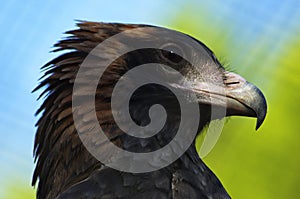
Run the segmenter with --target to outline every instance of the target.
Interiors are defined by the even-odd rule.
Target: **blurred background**
[[[75,19],[110,22],[143,23],[167,27],[187,33],[199,39],[211,48],[216,54],[218,58],[232,70],[240,74],[259,87],[266,96],[268,104],[268,112],[266,120],[259,130],[255,131],[255,119],[241,118],[232,118],[227,121],[221,137],[213,150],[204,160],[216,174],[232,197],[236,199],[250,199],[299,198],[300,170],[300,123],[298,118],[300,97],[300,0],[251,0],[245,1],[233,0],[197,1],[188,0],[184,1],[176,0],[171,1],[163,0],[141,1],[135,0],[123,2],[119,1],[88,0],[80,2],[51,0],[47,1],[37,1],[5,0],[1,2],[0,15],[0,56],[1,60],[0,87],[0,198],[10,199],[19,198],[35,198],[35,189],[30,185],[34,166],[32,154],[36,119],[34,113],[42,102],[35,101],[39,93],[31,93],[41,75],[39,68],[57,54],[49,52],[55,42],[64,37],[63,32],[75,28]]]

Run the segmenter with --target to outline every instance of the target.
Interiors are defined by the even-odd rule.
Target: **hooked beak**
[[[250,83],[240,76],[234,73],[227,73],[225,83],[226,87],[227,103],[227,115],[229,116],[233,115],[237,115],[253,117],[257,117],[256,130],[260,127],[264,120],[267,112],[267,105],[265,97],[262,93],[257,87]]]
[[[223,86],[217,85],[204,83],[199,83],[193,86],[193,91],[200,96],[199,103],[205,104],[209,104],[213,106],[217,106],[225,108],[226,116],[238,116],[257,117],[256,130],[260,127],[264,120],[267,112],[267,104],[264,96],[260,90],[257,87],[250,83],[240,76],[234,73],[230,72],[225,72],[225,78]]]

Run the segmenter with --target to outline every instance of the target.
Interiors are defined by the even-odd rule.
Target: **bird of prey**
[[[143,199],[226,199],[230,197],[218,179],[199,157],[194,142],[188,148],[178,159],[161,169],[143,173],[138,173],[122,171],[112,168],[104,164],[92,155],[83,144],[78,134],[78,130],[74,123],[73,111],[76,110],[81,117],[79,126],[82,131],[86,132],[94,130],[94,125],[91,121],[91,110],[83,104],[72,104],[73,87],[80,67],[90,52],[99,44],[109,38],[124,31],[132,30],[133,34],[127,34],[128,40],[133,41],[140,39],[146,40],[151,33],[153,26],[135,24],[105,23],[79,21],[77,29],[66,32],[69,36],[55,44],[55,52],[65,52],[42,67],[44,74],[39,85],[33,90],[44,89],[40,97],[45,98],[37,113],[40,117],[37,123],[37,129],[34,145],[34,152],[36,163],[32,181],[32,185],[38,184],[37,193],[37,199],[64,199],[69,198],[94,199]],[[225,116],[245,116],[257,118],[257,128],[261,125],[265,117],[267,108],[265,99],[261,91],[255,86],[236,74],[225,70],[211,50],[201,42],[183,33],[176,33],[187,36],[205,51],[201,52],[191,49],[196,64],[197,70],[185,59],[174,52],[179,45],[172,44],[172,40],[159,49],[149,48],[140,49],[131,51],[117,58],[107,67],[97,85],[94,106],[99,124],[110,141],[116,146],[125,150],[135,152],[146,152],[156,150],[161,146],[169,143],[175,135],[179,127],[181,110],[177,108],[179,102],[170,90],[156,84],[145,85],[137,89],[130,100],[130,111],[132,119],[138,125],[144,125],[149,123],[149,108],[156,103],[165,107],[167,114],[166,123],[158,134],[146,139],[136,138],[127,134],[116,125],[111,108],[112,91],[120,78],[134,67],[148,63],[159,63],[167,65],[180,73],[193,83],[191,87],[195,95],[200,114],[197,129],[199,133],[214,119],[222,116],[212,117],[212,107],[223,108],[227,111]],[[81,99],[89,97],[88,81],[78,80],[84,89],[80,90],[76,96]],[[103,67],[95,60],[86,75],[89,80],[96,78],[92,67]],[[114,50],[108,49],[103,53],[95,56],[100,56],[99,60],[104,60],[107,54],[114,54]],[[220,80],[223,86],[224,93],[218,91]],[[183,90],[187,89],[185,83],[176,87]],[[143,33],[134,30],[142,27],[146,28]],[[203,89],[203,85],[211,85],[208,90]],[[121,48],[126,44],[118,43],[116,47]],[[102,153],[110,153],[104,147]]]

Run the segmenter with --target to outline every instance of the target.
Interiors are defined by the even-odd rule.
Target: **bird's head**
[[[171,123],[173,127],[182,120],[182,109],[180,109],[181,104],[178,95],[188,103],[197,103],[201,117],[188,116],[190,120],[199,119],[199,131],[212,120],[222,118],[228,116],[238,116],[257,117],[256,130],[260,127],[265,117],[267,108],[266,101],[261,91],[242,77],[225,69],[210,49],[201,42],[185,34],[179,32],[166,29],[149,26],[139,26],[132,29],[126,29],[122,34],[108,42],[104,49],[104,53],[99,49],[92,51],[93,57],[101,57],[97,62],[102,63],[104,58],[113,60],[109,67],[105,70],[99,82],[98,88],[99,92],[98,96],[107,96],[108,101],[112,102],[113,91],[116,91],[115,97],[118,99],[115,108],[112,112],[118,112],[124,119],[130,117],[137,125],[145,126],[153,121],[158,120],[166,121]],[[157,104],[162,105],[167,113],[165,118],[161,114],[150,114],[149,111],[152,106]],[[121,106],[125,106],[128,103],[130,115],[121,113]],[[120,79],[122,83],[119,89],[114,89]],[[171,129],[166,124],[166,128]],[[129,96],[129,99],[123,96]],[[111,59],[114,57],[118,59]]]
[[[97,30],[100,36],[107,35],[102,41],[91,46],[89,41],[81,43],[80,48],[85,48],[85,44],[90,47],[88,54],[82,63],[75,79],[73,90],[73,115],[76,128],[85,145],[94,156],[102,157],[105,153],[97,148],[99,144],[112,142],[120,148],[139,154],[157,150],[161,148],[172,146],[165,154],[172,154],[171,149],[180,148],[177,158],[181,156],[193,142],[196,136],[210,121],[228,116],[245,116],[257,118],[257,129],[262,123],[266,114],[266,101],[261,91],[256,87],[237,74],[225,70],[211,50],[201,42],[183,33],[163,28],[139,25],[134,27],[130,27],[119,24],[117,27],[122,30],[110,30],[110,35],[104,34],[109,31],[104,29]],[[123,158],[123,151],[109,156],[117,159],[116,154],[122,154],[119,158]],[[99,132],[104,132],[105,136],[98,138]],[[91,127],[87,129],[88,123]],[[83,140],[88,140],[87,144]]]

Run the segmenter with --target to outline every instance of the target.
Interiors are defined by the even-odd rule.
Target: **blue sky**
[[[33,115],[40,103],[36,101],[37,93],[31,94],[31,90],[37,85],[37,80],[41,75],[39,68],[56,55],[49,52],[54,43],[63,37],[63,32],[74,28],[74,19],[80,19],[98,21],[136,23],[145,23],[159,25],[167,25],[169,21],[176,21],[176,13],[184,7],[183,1],[162,1],[156,0],[148,1],[132,0],[125,3],[113,1],[96,1],[89,0],[76,3],[72,1],[60,1],[56,0],[44,1],[18,1],[3,1],[0,10],[0,36],[1,40],[0,49],[1,62],[0,83],[0,136],[0,157],[1,171],[0,188],[3,178],[10,177],[16,178],[21,175],[26,183],[31,179],[33,168],[32,152],[35,129],[34,125],[37,120]],[[282,42],[295,27],[295,20],[299,19],[300,2],[296,0],[281,1],[277,0],[253,1],[243,1],[230,0],[226,1],[199,1],[194,5],[205,6],[210,14],[210,20],[232,22],[234,29],[230,30],[241,42],[253,38],[261,33],[270,29],[270,38],[277,38]],[[276,41],[270,43],[276,48]],[[202,13],[195,13],[195,17]]]

